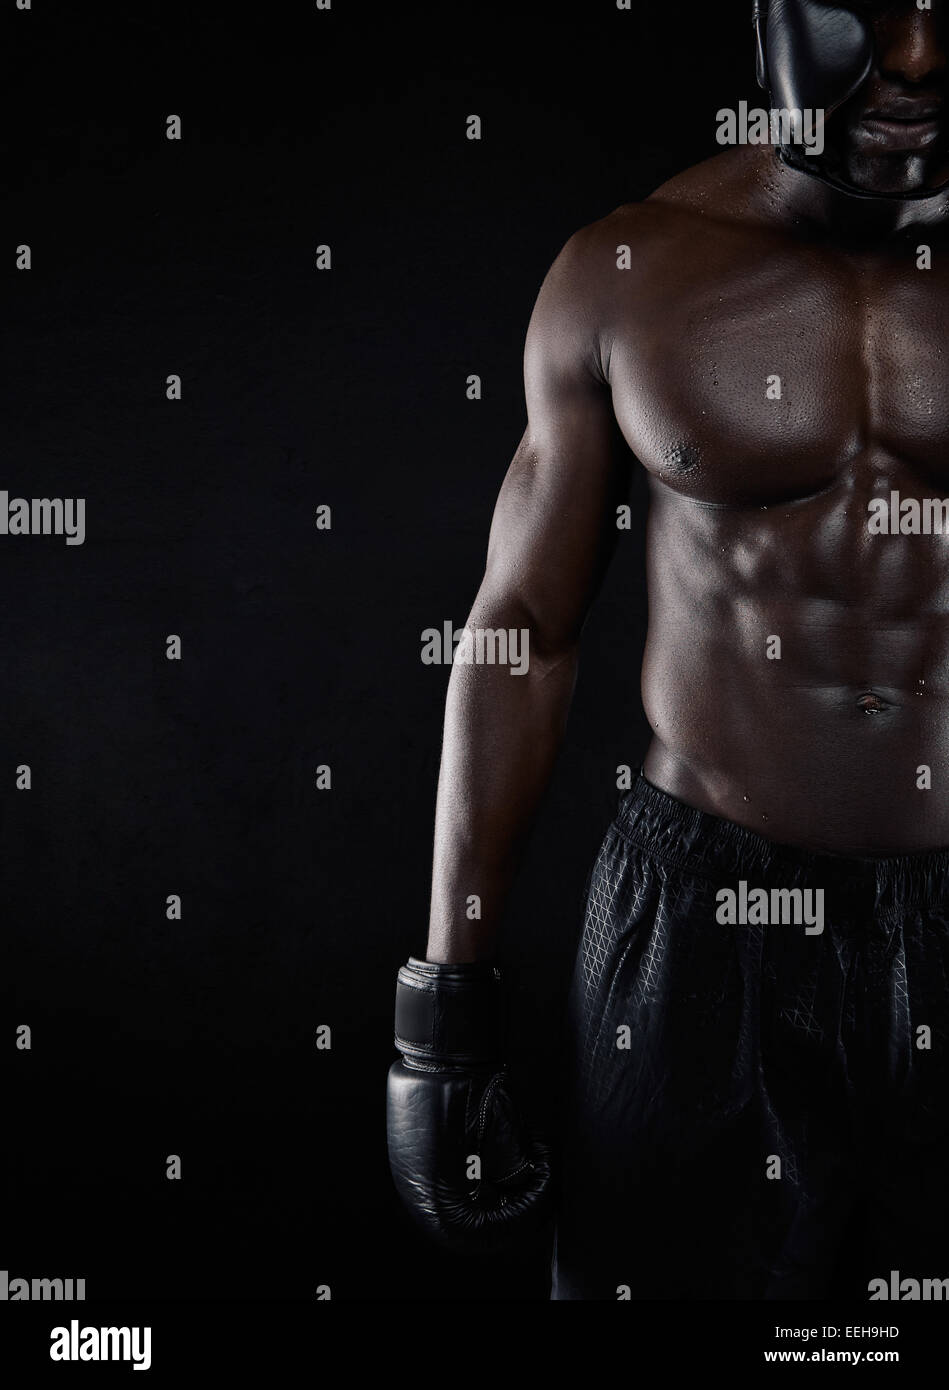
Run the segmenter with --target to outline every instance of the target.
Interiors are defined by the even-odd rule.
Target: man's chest
[[[811,495],[846,473],[868,488],[881,486],[898,471],[919,485],[949,492],[949,271],[917,268],[915,247],[902,258],[857,267],[821,254],[776,263],[768,258],[698,264],[670,277],[665,294],[661,280],[644,296],[622,300],[613,327],[610,374],[615,413],[629,445],[647,469],[677,491],[711,502],[764,502]]]

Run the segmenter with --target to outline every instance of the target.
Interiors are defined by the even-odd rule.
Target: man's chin
[[[867,196],[894,197],[922,197],[940,191],[949,179],[949,159],[935,165],[917,154],[909,153],[875,157],[857,156],[844,163],[820,160],[819,167],[812,170],[833,182],[841,183]]]

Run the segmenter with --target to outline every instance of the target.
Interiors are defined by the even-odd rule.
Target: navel
[[[892,707],[889,702],[885,701],[879,696],[872,692],[868,692],[863,694],[858,698],[857,703],[858,708],[868,715],[876,714],[884,711]]]

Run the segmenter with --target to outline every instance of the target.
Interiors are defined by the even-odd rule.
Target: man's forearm
[[[528,670],[519,676],[508,666],[480,664],[454,666],[449,686],[437,804],[432,894],[427,959],[434,961],[461,961],[490,958],[494,953],[499,918],[540,800],[547,786],[564,732],[577,672],[577,645],[558,653],[540,653],[532,632]]]

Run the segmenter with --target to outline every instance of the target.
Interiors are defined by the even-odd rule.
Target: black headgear
[[[823,110],[826,116],[849,99],[867,79],[874,64],[875,42],[871,22],[846,4],[826,3],[822,0],[755,0],[753,19],[756,29],[758,82],[768,93],[772,109]],[[782,145],[779,150],[784,161],[848,192],[873,197],[925,198],[949,186],[949,178],[937,187],[909,194],[879,194],[866,192],[821,168],[819,159],[803,156],[798,146]]]

